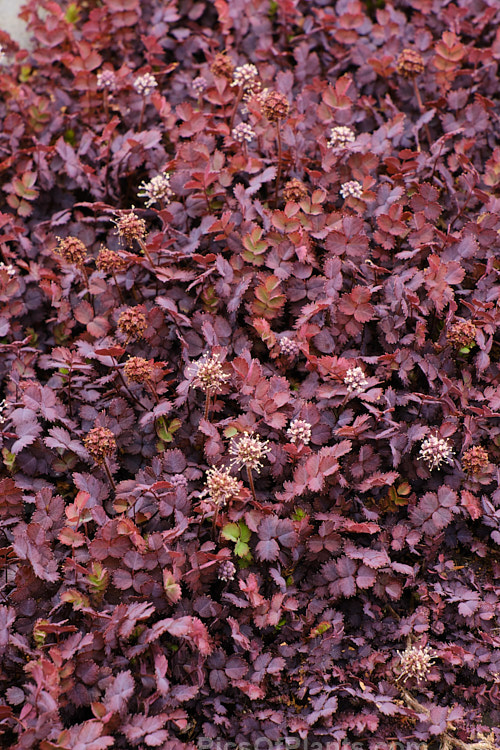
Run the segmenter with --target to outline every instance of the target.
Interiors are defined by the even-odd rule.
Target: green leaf
[[[225,525],[222,530],[222,536],[226,539],[234,542],[238,542],[241,533],[240,528],[236,523],[230,523]]]
[[[240,534],[240,538],[242,542],[247,542],[249,541],[251,536],[251,532],[250,530],[244,522],[244,521],[240,520],[239,522]]]
[[[250,550],[248,544],[241,542],[243,541],[238,541],[235,546],[234,553],[239,557],[246,557],[250,552]]]

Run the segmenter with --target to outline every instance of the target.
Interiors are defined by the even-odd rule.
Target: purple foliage
[[[500,741],[500,470],[500,260],[500,148],[497,144],[500,4],[493,2],[370,1],[230,0],[108,0],[79,3],[28,0],[23,12],[34,42],[32,51],[21,50],[2,31],[0,185],[5,199],[0,218],[0,353],[2,470],[0,480],[0,745],[14,749],[193,748],[202,740],[255,744],[259,739],[376,744],[415,740],[437,748],[492,750]]]

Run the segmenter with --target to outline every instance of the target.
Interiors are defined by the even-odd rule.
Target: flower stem
[[[254,484],[252,475],[251,470],[248,465],[246,465],[246,469],[249,483],[253,498],[256,502],[257,500]]]
[[[141,248],[141,249],[153,267],[155,266],[155,263],[154,263],[150,254],[145,244],[142,239],[138,238],[137,237],[137,241]]]
[[[112,269],[111,268],[111,273],[115,283],[119,296],[120,300],[122,304],[126,304],[120,287],[117,281],[114,270]]]
[[[414,90],[420,112],[423,114],[425,110],[416,79],[414,76],[413,80]],[[430,133],[427,122],[425,123],[424,128],[428,142],[430,148],[432,142]]]
[[[207,390],[206,396],[204,414],[204,419],[208,421],[209,415],[210,403],[211,399],[210,394]]]
[[[115,495],[116,493],[116,486],[109,468],[106,458],[104,458],[103,463],[104,468],[107,475],[108,480],[113,491]]]
[[[280,120],[278,120],[276,124],[277,137],[278,157],[278,163],[276,179],[275,188],[274,205],[275,209],[277,206],[279,185],[281,176],[282,162],[282,146],[280,128]]]

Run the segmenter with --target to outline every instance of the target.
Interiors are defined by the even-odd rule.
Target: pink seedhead
[[[465,472],[469,474],[480,474],[488,468],[489,464],[489,453],[481,446],[474,446],[463,453],[462,460],[462,466]]]
[[[130,307],[123,311],[118,318],[117,327],[120,332],[130,339],[138,339],[142,338],[148,326],[147,318],[143,309],[138,307]]]
[[[292,179],[285,183],[283,191],[283,196],[286,202],[290,201],[299,202],[304,199],[308,197],[308,191],[306,185],[300,180],[296,178],[292,178]]]
[[[98,270],[106,273],[119,272],[124,270],[128,263],[117,253],[105,247],[100,248],[96,262],[96,266]]]
[[[119,237],[124,239],[127,245],[132,245],[135,240],[143,240],[146,235],[146,225],[145,220],[140,218],[134,212],[128,212],[119,216],[116,222],[117,229]]]
[[[87,451],[97,464],[103,464],[105,459],[110,457],[116,452],[116,441],[113,432],[109,429],[101,426],[97,426],[90,430],[84,440],[84,444]]]
[[[262,105],[262,111],[265,117],[272,122],[278,122],[286,118],[289,112],[289,104],[286,96],[276,91],[270,91],[265,98]]]
[[[128,381],[132,382],[143,383],[150,381],[153,379],[155,368],[155,362],[139,357],[130,357],[124,365],[124,373]]]
[[[59,237],[59,243],[54,252],[64,259],[68,263],[78,265],[82,265],[88,254],[86,246],[78,238],[70,236],[63,239]]]
[[[475,345],[476,341],[477,328],[471,321],[461,320],[454,323],[447,332],[447,339],[454,347],[459,348],[465,347],[470,348]]]

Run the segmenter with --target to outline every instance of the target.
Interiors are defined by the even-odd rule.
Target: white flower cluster
[[[263,441],[251,434],[245,431],[241,437],[232,439],[229,450],[230,454],[234,456],[230,464],[239,468],[246,466],[250,469],[260,472],[262,465],[261,459],[271,450],[268,446],[269,440]]]
[[[201,76],[199,76],[192,80],[191,86],[193,91],[196,95],[201,95],[206,89],[208,84],[205,78]]]
[[[234,497],[238,495],[241,489],[241,485],[240,481],[230,475],[230,468],[220,469],[213,467],[206,472],[206,484],[209,496],[211,500],[215,505],[222,506],[228,502]]]
[[[194,378],[193,385],[211,395],[217,393],[221,392],[222,388],[230,379],[230,374],[224,372],[222,364],[220,360],[220,355],[217,353],[211,356],[208,354],[203,355],[197,362],[193,362],[187,369],[187,375]]]
[[[404,682],[411,678],[415,678],[417,682],[421,682],[427,679],[433,664],[433,651],[427,646],[410,646],[403,652],[397,652],[400,658],[400,670],[398,678]]]
[[[9,275],[7,276],[11,277],[15,276],[16,272],[16,268],[11,264],[6,264],[2,262],[0,262],[0,272],[4,271]]]
[[[361,367],[355,367],[347,370],[347,372],[344,378],[344,384],[347,385],[347,389],[348,393],[362,393],[369,384]]]
[[[133,85],[138,94],[145,96],[149,96],[152,92],[158,85],[156,80],[151,73],[146,73],[135,78]]]
[[[111,92],[115,91],[117,87],[115,72],[109,69],[105,69],[98,72],[97,75],[97,86],[98,90],[107,90]]]
[[[350,196],[358,199],[362,197],[363,193],[363,189],[361,183],[355,180],[344,183],[340,188],[340,192],[341,196],[345,199]]]
[[[309,444],[311,437],[311,424],[304,420],[300,419],[294,419],[290,424],[286,434],[289,438],[291,443],[297,443],[301,442],[305,445]]]
[[[278,343],[281,353],[285,355],[290,357],[295,356],[299,352],[300,348],[298,343],[294,340],[285,336],[280,339]]]
[[[232,133],[232,137],[237,141],[241,143],[246,142],[250,143],[254,139],[256,135],[252,127],[248,123],[242,122],[233,128]]]
[[[236,568],[233,562],[229,560],[220,563],[218,570],[218,578],[223,581],[230,581],[234,579],[236,572]]]
[[[345,148],[349,144],[355,141],[356,137],[354,131],[350,127],[344,126],[338,126],[331,129],[330,133],[330,137],[327,143],[328,147],[333,148]]]
[[[170,177],[168,173],[164,172],[154,177],[148,182],[143,181],[139,187],[138,196],[147,198],[146,206],[150,207],[154,204],[162,201],[167,202],[172,198],[173,192],[170,187]]]
[[[244,64],[244,65],[236,67],[233,74],[233,80],[230,87],[241,87],[245,90],[252,90],[255,86],[256,80],[258,76],[258,71],[255,65],[251,64]]]
[[[431,435],[422,441],[421,448],[419,454],[419,459],[424,460],[430,470],[437,468],[443,463],[451,463],[453,452],[450,442],[444,438],[440,438],[436,435]]]

